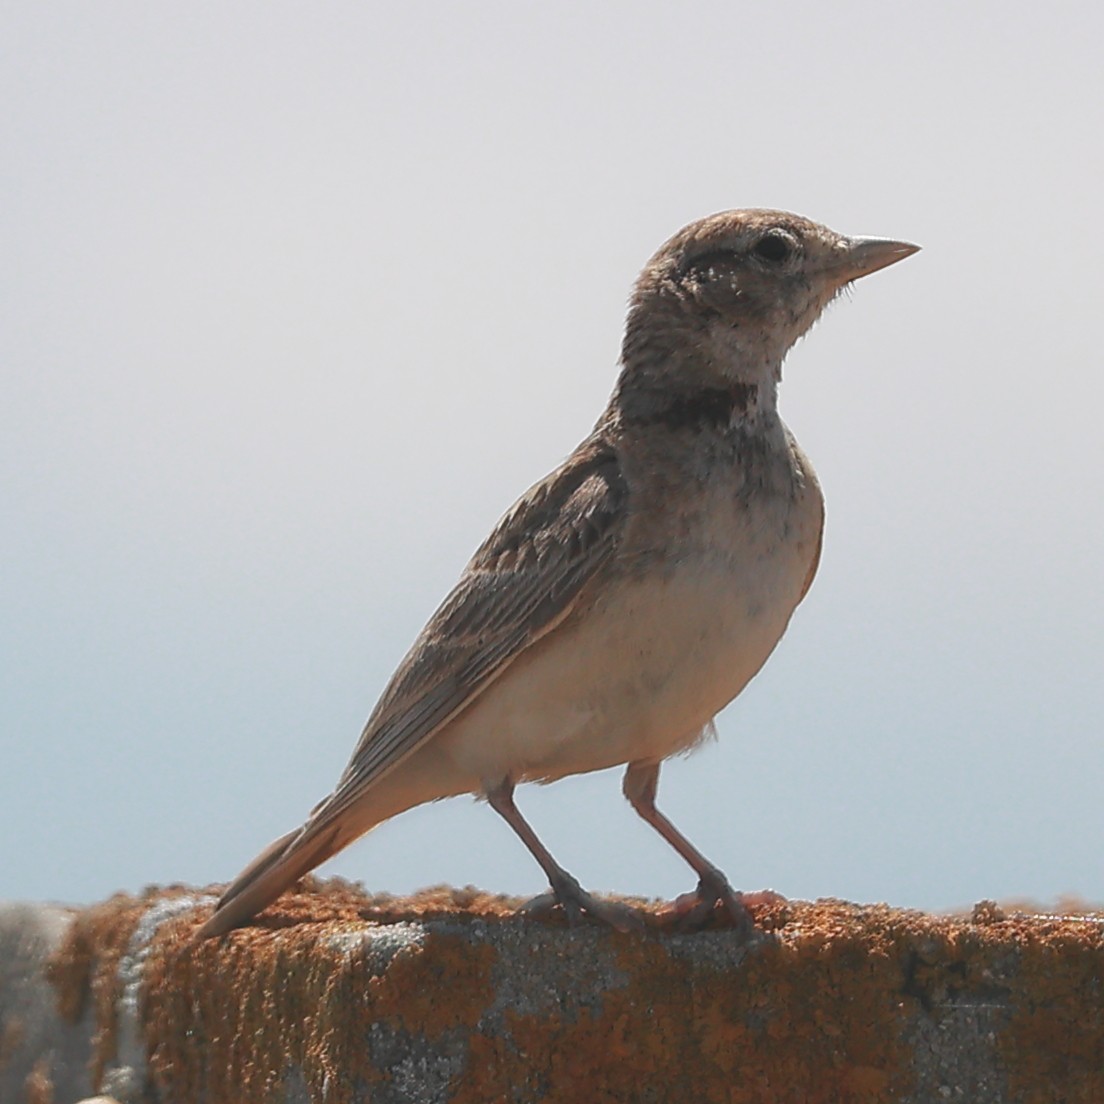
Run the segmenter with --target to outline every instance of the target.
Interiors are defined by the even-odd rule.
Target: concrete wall
[[[862,1102],[1093,1104],[1104,1102],[1104,921],[1095,916],[1007,916],[993,905],[977,906],[972,917],[940,918],[878,906],[770,901],[756,910],[762,937],[747,945],[723,927],[681,935],[655,911],[644,934],[624,935],[594,927],[570,929],[513,915],[513,903],[470,891],[436,890],[412,899],[367,898],[344,884],[308,882],[309,890],[284,897],[255,926],[203,944],[190,941],[210,898],[179,888],[119,898],[77,913],[44,907],[8,906],[0,915],[0,1101],[69,1104],[100,1090],[127,1104],[241,1104],[254,1101],[399,1102],[693,1102],[697,1104],[848,1104]]]

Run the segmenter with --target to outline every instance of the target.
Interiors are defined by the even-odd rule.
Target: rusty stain
[[[765,899],[755,909],[764,938],[739,960],[710,958],[692,936],[669,939],[670,913],[650,905],[646,934],[601,934],[598,954],[618,980],[591,994],[553,993],[546,1007],[497,1007],[494,925],[517,924],[515,900],[473,890],[432,889],[411,897],[368,896],[346,882],[308,880],[263,913],[257,925],[202,944],[190,938],[206,913],[186,914],[161,926],[146,968],[142,1015],[152,1082],[165,1102],[201,1099],[213,1104],[280,1100],[292,1069],[313,1100],[344,1104],[392,1077],[394,1070],[374,1060],[369,1038],[391,1039],[390,1057],[444,1046],[455,1059],[448,1095],[451,1104],[540,1099],[548,1104],[689,1099],[706,1104],[874,1104],[907,1096],[915,1084],[915,1061],[906,1025],[986,993],[999,1003],[1004,1019],[996,1044],[1010,1090],[1027,1104],[1051,1102],[1058,1083],[1068,1104],[1104,1101],[1104,924],[1082,918],[1014,915],[986,901],[969,917],[941,916],[833,901],[805,903]],[[90,998],[97,1012],[96,1070],[113,1056],[117,965],[141,914],[155,899],[116,898],[80,915],[51,969],[61,1004],[73,1018]],[[385,964],[358,951],[362,934],[405,921],[418,925],[419,937],[399,947]],[[469,940],[464,927],[478,921],[491,936]],[[446,930],[420,927],[420,922],[447,920]]]

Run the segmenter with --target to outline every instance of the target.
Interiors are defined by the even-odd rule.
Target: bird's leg
[[[526,904],[523,911],[536,914],[545,913],[557,903],[561,906],[570,924],[578,924],[584,913],[602,921],[622,932],[638,930],[644,925],[635,911],[627,906],[598,900],[582,888],[576,879],[560,866],[541,842],[515,805],[513,798],[514,785],[508,778],[501,782],[485,788],[484,792],[491,807],[502,816],[519,837],[542,868],[549,880],[552,893],[534,899]]]
[[[623,793],[637,813],[663,837],[699,875],[699,882],[694,899],[681,918],[681,923],[688,927],[698,927],[711,915],[716,904],[720,903],[743,934],[750,934],[754,929],[754,922],[740,894],[732,889],[724,873],[705,858],[655,805],[660,764],[653,762],[629,763],[623,782]],[[675,904],[681,910],[682,898]]]

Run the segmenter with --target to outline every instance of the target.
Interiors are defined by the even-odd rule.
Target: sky
[[[7,4],[0,15],[0,395],[0,898],[86,902],[153,884],[224,882],[332,788],[392,670],[497,517],[587,434],[613,387],[628,288],[643,262],[679,226],[713,211],[752,205],[792,209],[844,232],[917,241],[924,250],[841,298],[787,360],[780,409],[820,473],[828,519],[819,577],[766,668],[718,719],[719,740],[663,766],[659,805],[739,888],[942,910],[984,899],[1103,902],[1104,628],[1100,309],[1104,296],[1099,180],[1104,176],[1104,9],[1086,4],[650,3],[185,4],[103,3]],[[444,881],[518,895],[543,891],[540,869],[488,807],[464,797],[416,809],[380,827],[321,869],[397,894]],[[693,887],[693,874],[624,803],[616,770],[518,790],[517,803],[561,863],[591,889],[670,898]]]

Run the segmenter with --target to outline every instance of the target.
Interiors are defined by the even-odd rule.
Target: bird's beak
[[[914,244],[899,241],[864,237],[845,239],[840,250],[827,270],[838,287],[895,263],[919,251],[920,247]]]

